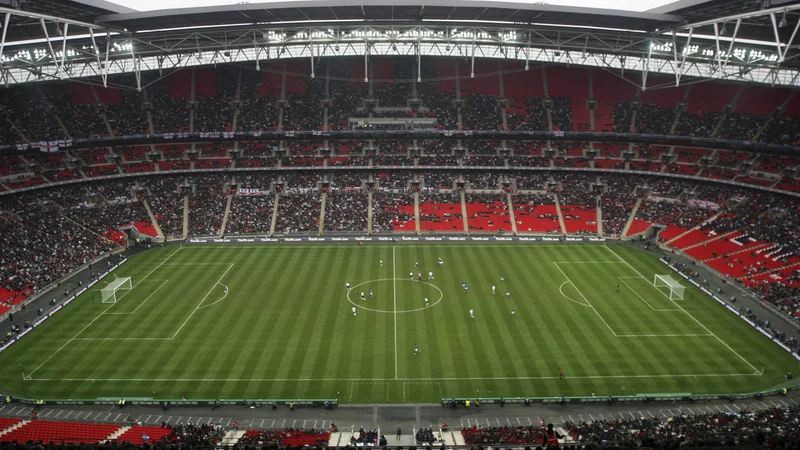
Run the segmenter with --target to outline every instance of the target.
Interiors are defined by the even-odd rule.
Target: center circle
[[[443,292],[435,285],[429,282],[400,278],[386,278],[382,279],[378,279],[365,281],[352,286],[347,293],[347,299],[352,305],[364,310],[380,313],[409,313],[421,311],[431,308],[441,302],[443,298]],[[419,285],[424,285],[429,286],[436,290],[439,294],[438,299],[429,302],[429,306],[424,306],[419,308],[390,310],[373,308],[364,306],[362,301],[358,299],[357,288],[373,283],[386,283],[384,282],[403,283],[413,283]],[[370,297],[366,292],[368,291],[364,291],[368,302]],[[355,300],[351,297],[351,293],[355,296]],[[421,298],[417,301],[422,302],[424,298]],[[390,289],[394,290],[393,285]]]

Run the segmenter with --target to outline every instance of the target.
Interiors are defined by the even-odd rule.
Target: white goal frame
[[[102,299],[102,303],[117,303],[117,291],[128,291],[132,290],[132,283],[130,277],[125,277],[115,279],[101,290]]]
[[[655,274],[653,284],[653,286],[661,291],[661,287],[667,287],[669,290],[668,298],[671,300],[683,300],[686,287],[680,283],[680,282],[669,275],[663,275]]]

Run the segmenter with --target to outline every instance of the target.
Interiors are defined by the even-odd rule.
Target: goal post
[[[685,287],[676,279],[669,275],[662,275],[656,274],[654,277],[653,286],[666,294],[671,301],[677,299],[682,300],[684,299]]]
[[[117,299],[117,291],[128,291],[132,289],[131,277],[125,277],[123,278],[117,278],[103,288],[101,290],[102,299],[102,303],[116,303]]]

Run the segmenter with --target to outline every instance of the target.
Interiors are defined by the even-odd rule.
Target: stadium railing
[[[127,259],[122,259],[110,267],[104,272],[98,275],[96,279],[88,283],[83,287],[76,291],[68,298],[61,302],[58,302],[55,307],[45,312],[43,316],[30,327],[26,329],[12,340],[0,348],[0,352],[5,350],[18,341],[24,336],[36,328],[52,316],[70,303],[82,294],[90,289],[105,277],[127,261]],[[71,272],[66,278],[73,276],[77,272]],[[30,301],[22,304],[26,305],[37,297],[33,297]],[[48,291],[41,291],[42,293]]]
[[[468,399],[473,406],[476,400],[481,404],[498,404],[503,403],[516,404],[539,403],[561,404],[574,403],[624,403],[659,402],[673,402],[677,400],[683,402],[694,402],[724,400],[732,401],[755,398],[783,396],[785,388],[787,392],[800,390],[800,383],[789,386],[750,393],[730,394],[660,393],[619,396],[607,396],[603,395],[587,396],[549,397],[509,397],[505,398],[495,397],[487,398],[467,397],[443,397],[440,402],[444,406],[452,406],[454,401],[457,406],[463,406]]]
[[[680,266],[662,257],[658,260],[667,266],[688,281],[694,286],[713,299],[730,311],[738,316],[739,318],[771,340],[785,351],[789,353],[800,362],[800,354],[788,347],[766,331],[746,317],[739,311],[734,308],[724,300],[696,281],[681,270]]]
[[[123,400],[125,406],[151,406],[162,407],[166,401],[168,407],[180,407],[233,406],[243,406],[253,408],[280,406],[309,407],[338,407],[338,399],[181,399],[162,399],[131,397],[110,397],[91,399],[36,399],[9,395],[11,402],[30,405],[92,405],[119,406]],[[0,396],[5,399],[5,394],[0,392]]]

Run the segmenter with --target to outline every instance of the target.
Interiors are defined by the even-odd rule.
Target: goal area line
[[[592,309],[600,320],[609,330],[615,338],[664,338],[687,337],[691,338],[695,337],[699,338],[710,337],[715,339],[748,366],[753,369],[753,374],[759,374],[759,370],[744,358],[729,345],[678,304],[675,300],[666,295],[658,289],[654,288],[668,300],[674,307],[669,309],[675,311],[658,311],[638,294],[622,277],[618,276],[618,279],[631,289],[631,291],[643,301],[655,312],[681,312],[701,327],[705,333],[694,333],[667,335],[625,334],[617,333],[611,326],[561,267],[559,262],[553,262],[553,264],[569,283],[572,284],[579,296],[586,302],[585,305]],[[639,271],[608,247],[604,247],[617,258],[617,264],[625,264],[636,276],[627,276],[623,278],[631,280],[634,279],[643,280],[651,287],[650,280],[642,275]],[[567,297],[561,290],[562,295],[566,298],[576,303],[581,303]],[[580,263],[580,261],[576,261],[573,263]]]

